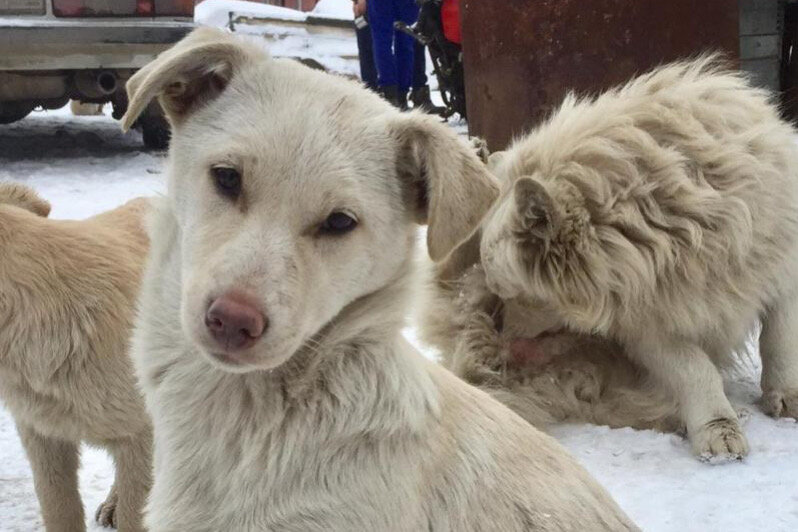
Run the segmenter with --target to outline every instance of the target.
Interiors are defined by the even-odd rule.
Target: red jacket
[[[460,0],[444,0],[441,9],[441,17],[444,34],[447,40],[458,44],[462,43],[459,9],[460,5]]]

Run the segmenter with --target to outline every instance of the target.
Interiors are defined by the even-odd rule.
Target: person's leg
[[[434,105],[431,99],[430,90],[428,84],[428,79],[426,73],[426,48],[417,41],[414,44],[414,50],[412,88],[409,98],[413,105],[413,109],[419,109],[432,114],[442,114],[446,109]]]
[[[370,89],[375,90],[377,87],[377,71],[373,49],[371,26],[370,24],[364,27],[356,29],[356,33],[359,57],[361,78],[365,85]]]
[[[369,23],[371,29],[373,45],[373,50],[378,76],[378,87],[396,87],[399,83],[395,56],[393,50],[394,31],[393,27],[394,17],[393,0],[371,0],[367,4]]]
[[[419,109],[432,114],[441,114],[446,110],[442,107],[435,106],[432,101],[426,73],[426,49],[420,43],[416,43],[414,54],[414,66],[412,87],[409,98],[413,105],[413,109]]]
[[[426,58],[425,47],[419,43],[417,41],[414,46],[414,62],[412,88],[415,90],[426,86],[428,83],[426,72]]]
[[[415,42],[413,38],[403,32],[395,31],[395,44],[394,44],[398,77],[399,92],[406,94],[413,84],[414,70],[414,56]],[[396,13],[397,19],[409,25],[414,24],[418,16],[418,7],[413,0],[393,0],[396,6]]]

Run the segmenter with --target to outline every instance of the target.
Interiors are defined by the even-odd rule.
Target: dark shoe
[[[406,111],[409,110],[408,101],[408,96],[407,92],[399,91],[397,94],[397,100],[395,105],[402,111]]]
[[[378,92],[385,100],[401,110],[407,110],[407,96],[405,92],[400,92],[397,86],[384,86],[379,88]]]
[[[431,100],[429,87],[425,85],[425,86],[413,89],[410,94],[410,100],[413,104],[413,109],[418,109],[426,113],[441,115],[445,112],[445,108],[436,106],[434,104]]]

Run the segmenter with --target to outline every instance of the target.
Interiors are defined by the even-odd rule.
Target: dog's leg
[[[111,509],[103,506],[98,511],[98,518],[104,514],[106,519],[110,518],[117,527],[119,532],[139,532],[144,530],[143,523],[143,510],[151,484],[151,433],[145,433],[134,438],[115,442],[111,445],[110,450],[115,460],[116,470],[115,484],[109,499],[116,490],[115,507]]]
[[[760,336],[760,352],[762,360],[762,377],[761,384],[763,392],[762,406],[766,413],[775,417],[792,417],[798,419],[798,296],[793,295],[784,298],[768,309],[762,320],[762,330]]]
[[[474,151],[477,156],[483,163],[487,165],[489,161],[490,155],[491,155],[485,140],[479,137],[470,137],[470,143],[471,147]]]
[[[451,371],[468,382],[481,385],[496,381],[499,376],[496,366],[500,359],[501,347],[492,317],[484,309],[473,311],[458,334],[451,360]]]
[[[104,527],[117,528],[116,516],[115,512],[118,500],[118,495],[115,483],[111,488],[105,500],[98,508],[95,514],[95,521]]]
[[[631,355],[648,370],[653,378],[663,384],[678,403],[680,415],[687,429],[693,452],[702,459],[740,459],[748,453],[748,445],[735,412],[725,395],[721,376],[707,354],[699,346],[687,344],[668,345],[658,345],[654,342],[646,342],[646,346],[639,346],[629,350]]]
[[[85,532],[85,518],[78,487],[79,445],[75,443],[46,437],[27,426],[19,424],[18,428],[22,442],[30,462],[34,477],[34,484],[47,532]]]
[[[456,302],[458,330],[454,351],[451,358],[451,371],[468,382],[480,385],[491,383],[498,383],[499,374],[497,369],[502,363],[500,334],[497,329],[496,316],[501,310],[501,300],[488,290],[481,269],[475,267],[462,278],[462,288]]]

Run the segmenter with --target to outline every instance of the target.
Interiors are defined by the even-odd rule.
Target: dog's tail
[[[21,184],[9,182],[0,182],[0,204],[9,204],[29,211],[41,217],[46,217],[50,214],[51,204],[42,198],[31,188]]]

